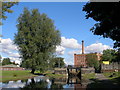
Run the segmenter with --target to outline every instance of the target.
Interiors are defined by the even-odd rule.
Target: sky
[[[61,33],[61,45],[57,46],[56,51],[57,56],[63,57],[66,64],[69,65],[73,65],[74,63],[74,54],[81,54],[81,41],[84,40],[85,53],[92,53],[96,52],[100,53],[104,50],[112,48],[114,42],[110,39],[103,38],[102,36],[93,35],[93,34],[90,30],[92,27],[96,22],[92,19],[91,18],[87,19],[85,17],[86,13],[83,11],[82,10],[83,6],[87,3],[85,2],[20,2],[19,4],[12,7],[11,10],[15,11],[12,13],[6,13],[7,19],[2,21],[3,23],[3,24],[0,28],[2,27],[2,33],[3,37],[1,38],[1,42],[0,47],[2,47],[1,54],[3,58],[8,57],[10,57],[11,61],[15,61],[16,63],[20,63],[21,61],[19,53],[16,45],[12,44],[15,42],[13,42],[15,33],[17,33],[17,26],[16,28],[17,23],[17,19],[23,11],[24,7],[27,7],[29,10],[38,8],[39,10],[40,11],[38,12],[47,14],[47,16],[53,20],[56,27]]]

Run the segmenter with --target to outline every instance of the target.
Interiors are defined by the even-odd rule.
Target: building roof
[[[19,66],[12,64],[7,65],[1,66],[4,67],[17,67]]]

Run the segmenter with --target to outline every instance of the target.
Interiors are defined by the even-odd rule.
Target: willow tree
[[[56,30],[56,27],[54,25],[53,20],[52,20],[45,14],[44,13],[42,14],[39,13],[38,9],[34,9],[29,11],[27,8],[26,9],[25,7],[23,12],[18,19],[17,30],[19,31],[15,34],[15,38],[14,40],[15,44],[17,44],[19,48],[18,48],[21,55],[22,61],[22,65],[25,67],[30,68],[32,69],[31,73],[34,73],[35,70],[38,69],[41,71],[45,71],[49,65],[49,63],[54,54],[56,47],[56,46],[60,44],[61,40],[60,34],[59,30]]]

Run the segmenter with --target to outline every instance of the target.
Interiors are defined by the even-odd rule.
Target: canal
[[[23,89],[30,88],[39,88],[52,89],[56,88],[60,89],[71,88],[83,88],[82,83],[81,85],[81,81],[78,77],[74,77],[68,78],[67,77],[61,78],[51,78],[44,76],[40,75],[42,76],[38,76],[31,79],[21,80],[15,81],[11,81],[3,83],[1,81],[0,86],[2,88],[19,88],[17,89],[25,88]]]

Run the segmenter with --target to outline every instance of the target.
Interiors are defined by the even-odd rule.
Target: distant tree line
[[[20,65],[17,63],[14,62],[16,61],[12,62],[10,60],[10,58],[3,58],[3,61],[1,56],[0,54],[0,65],[10,65],[8,64]]]
[[[59,57],[55,57],[57,58],[53,58],[51,61],[51,67],[54,68],[61,68],[65,66],[64,59],[65,58]]]
[[[119,51],[118,50],[108,49],[103,51],[103,55],[101,56],[101,60],[104,61],[117,62],[119,62],[120,60]]]

